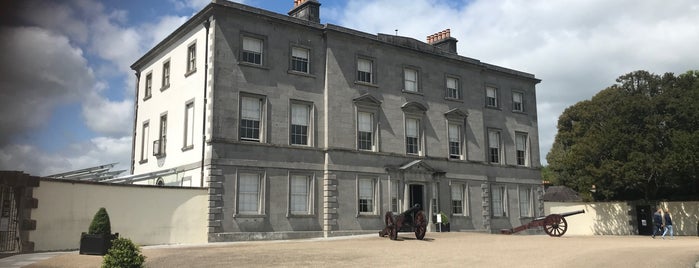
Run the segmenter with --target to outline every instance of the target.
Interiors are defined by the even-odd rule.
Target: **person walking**
[[[662,214],[663,212],[662,208],[658,208],[658,210],[653,214],[654,230],[652,236],[653,240],[655,238],[656,234],[661,233],[662,233],[663,229],[663,218]]]
[[[665,229],[662,235],[663,240],[664,239],[666,234],[667,234],[669,230],[670,235],[670,239],[674,239],[673,225],[672,220],[669,209],[666,209],[663,217],[664,219],[664,223]]]

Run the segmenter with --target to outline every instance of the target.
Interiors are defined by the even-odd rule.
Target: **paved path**
[[[424,241],[416,240],[411,233],[399,233],[399,241],[393,241],[373,235],[347,238],[251,242],[240,242],[182,246],[157,246],[143,247],[147,267],[337,267],[417,266],[458,267],[648,267],[694,267],[699,260],[699,237],[680,237],[674,240],[652,239],[646,236],[567,236],[556,238],[540,235],[507,235],[453,232],[449,233],[428,233]],[[63,253],[45,253],[40,260],[27,267],[100,267],[101,256],[80,255],[76,252]],[[0,267],[20,267],[6,266],[0,261]],[[26,254],[32,256],[41,254]]]

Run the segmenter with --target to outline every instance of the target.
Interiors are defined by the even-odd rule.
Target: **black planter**
[[[83,232],[81,236],[80,243],[80,248],[79,253],[86,255],[105,255],[110,247],[111,249],[113,239],[118,238],[118,233],[114,234],[88,234]]]
[[[438,223],[437,230],[439,232],[450,232],[450,224],[448,223],[446,224],[442,223]]]

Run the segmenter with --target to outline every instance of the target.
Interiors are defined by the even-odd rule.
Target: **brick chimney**
[[[294,7],[288,14],[289,16],[309,21],[313,22],[320,23],[319,8],[321,4],[316,0],[294,0]]]
[[[458,41],[457,39],[450,36],[450,29],[446,29],[437,33],[427,36],[427,43],[452,53],[457,54],[457,48],[456,44]]]

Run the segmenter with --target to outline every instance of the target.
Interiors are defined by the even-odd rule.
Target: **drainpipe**
[[[132,148],[131,155],[130,174],[134,175],[133,174],[135,169],[135,156],[136,140],[137,122],[138,118],[137,117],[138,111],[139,91],[140,73],[138,70],[135,74],[136,78],[135,92],[134,105],[134,114],[132,138]],[[144,147],[146,146],[148,145],[144,145]]]
[[[207,18],[203,25],[204,25],[206,31],[205,44],[205,55],[204,62],[205,60],[204,75],[204,88],[203,102],[202,139],[201,164],[200,173],[200,186],[204,188],[204,171],[205,161],[206,133],[206,121],[207,99],[207,93],[208,69],[208,61],[209,63],[208,55],[209,45],[208,47],[210,22],[208,18]]]

